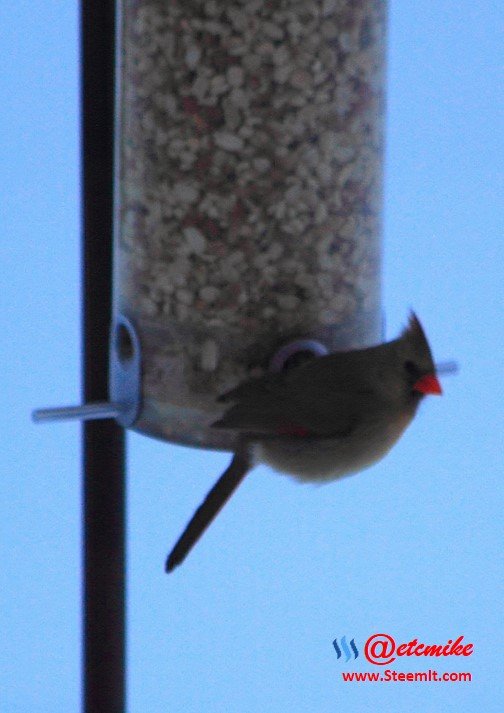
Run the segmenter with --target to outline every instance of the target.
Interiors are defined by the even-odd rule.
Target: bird
[[[259,463],[266,463],[278,472],[290,475],[301,481],[317,483],[328,482],[370,467],[387,454],[414,418],[420,404],[426,395],[441,395],[442,391],[429,344],[421,323],[415,313],[411,312],[406,326],[396,339],[372,347],[331,353],[311,359],[280,373],[269,373],[257,378],[249,379],[218,397],[218,402],[225,404],[226,409],[221,418],[211,425],[217,429],[226,429],[236,435],[237,446],[231,462],[195,512],[166,561],[166,571],[171,572],[180,564],[248,473]]]

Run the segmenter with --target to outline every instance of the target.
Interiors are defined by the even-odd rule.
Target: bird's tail
[[[241,482],[252,467],[252,460],[250,450],[244,445],[239,447],[226,470],[208,493],[203,503],[199,506],[172,550],[166,561],[166,571],[171,572],[182,562]]]

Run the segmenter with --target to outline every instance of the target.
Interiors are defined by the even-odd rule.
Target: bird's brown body
[[[285,436],[280,443],[276,440],[260,441],[253,446],[253,457],[255,463],[264,462],[280,473],[288,474],[299,480],[309,482],[325,482],[358,472],[372,465],[386,455],[400,437],[413,418],[414,412],[399,415],[391,422],[386,424],[375,419],[370,418],[351,434],[340,437],[311,437],[302,438]]]
[[[169,557],[166,567],[169,571],[179,564],[221,507],[249,470],[258,462],[265,462],[277,470],[305,481],[320,482],[331,480],[362,470],[383,457],[393,446],[413,419],[422,398],[426,393],[441,393],[431,352],[423,330],[416,316],[412,314],[408,326],[396,340],[373,347],[319,357],[283,373],[267,375],[261,378],[247,381],[218,398],[228,406],[222,417],[214,426],[235,431],[239,435],[240,446],[231,464],[199,508]]]

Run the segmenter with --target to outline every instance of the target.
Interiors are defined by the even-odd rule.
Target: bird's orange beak
[[[413,385],[413,389],[421,393],[426,394],[441,395],[442,391],[441,386],[437,378],[434,374],[429,374],[424,376],[417,380],[415,384]]]

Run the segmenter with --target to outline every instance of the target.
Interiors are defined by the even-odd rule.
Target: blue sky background
[[[131,713],[239,711],[243,713],[331,713],[335,710],[438,711],[502,710],[503,362],[503,177],[502,4],[496,0],[394,0],[390,12],[384,262],[384,299],[388,338],[397,334],[411,305],[421,317],[438,359],[457,358],[461,374],[444,380],[445,396],[427,400],[414,424],[386,460],[362,474],[320,488],[299,485],[262,467],[250,476],[183,566],[168,578],[163,571],[164,558],[192,512],[228,461],[227,454],[188,450],[129,434],[128,684]],[[78,424],[31,425],[29,415],[32,407],[79,402],[79,315],[78,20],[76,3],[21,1],[0,7],[0,188],[1,362],[2,388],[0,478],[0,708],[7,713],[69,713],[80,708],[80,439]],[[462,634],[476,646],[473,657],[437,663],[439,671],[471,671],[473,683],[387,684],[343,684],[341,670],[371,670],[361,652],[366,637],[381,630],[404,642],[414,638],[436,644]],[[344,635],[356,640],[362,655],[352,666],[338,661],[331,641]],[[393,667],[403,671],[424,669],[427,663],[404,658]]]

